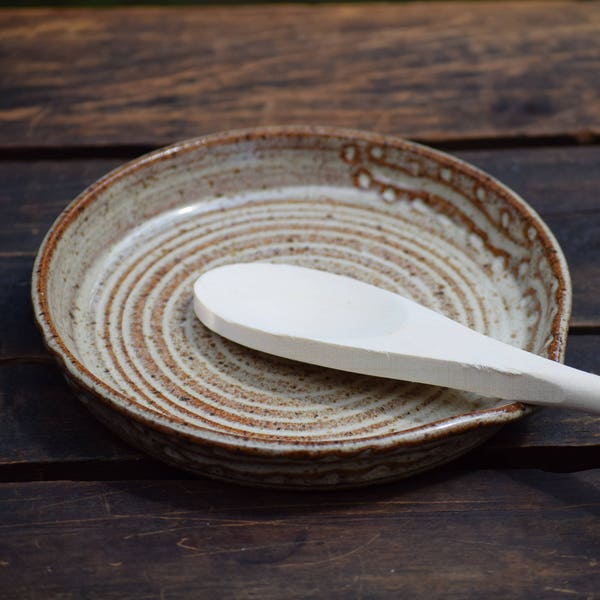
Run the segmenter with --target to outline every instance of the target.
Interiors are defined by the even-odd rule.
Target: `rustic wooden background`
[[[485,446],[451,465],[408,481],[351,492],[297,493],[257,491],[197,478],[155,463],[110,435],[80,406],[47,353],[33,323],[29,299],[29,280],[34,253],[53,219],[78,192],[108,170],[145,151],[179,139],[230,128],[283,123],[327,124],[397,134],[448,150],[487,170],[515,189],[540,212],[564,248],[572,273],[575,301],[566,363],[600,373],[600,5],[594,2],[428,2],[73,9],[0,9],[0,254],[1,265],[0,378],[0,598],[523,598],[598,597],[600,593],[600,418],[550,409],[505,429]]]

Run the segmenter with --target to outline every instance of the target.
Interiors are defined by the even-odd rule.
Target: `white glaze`
[[[346,275],[408,297],[492,337],[560,361],[564,354],[571,302],[571,286],[566,262],[553,235],[526,202],[488,175],[455,158],[409,142],[368,133],[295,126],[217,134],[180,143],[126,164],[94,184],[65,209],[44,240],[33,269],[32,292],[35,314],[49,348],[56,354],[89,410],[130,443],[178,467],[218,478],[278,487],[339,488],[392,480],[417,473],[455,458],[489,438],[502,426],[531,413],[531,407],[464,391],[327,369],[248,350],[206,329],[195,316],[190,292],[198,275],[223,264],[260,261],[290,263]]]
[[[207,327],[228,339],[260,351],[313,364],[364,374],[443,386],[510,400],[521,400],[542,405],[562,405],[600,413],[600,377],[573,369],[483,335],[399,295],[351,278],[288,264],[242,263],[212,269],[199,277],[194,286],[194,308],[197,316]]]

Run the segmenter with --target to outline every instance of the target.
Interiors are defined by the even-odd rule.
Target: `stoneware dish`
[[[49,348],[56,355],[81,399],[99,419],[133,445],[169,463],[208,476],[265,486],[311,488],[348,487],[396,479],[445,463],[483,442],[503,425],[530,412],[527,406],[441,388],[353,374],[289,361],[243,348],[208,331],[193,314],[192,284],[203,271],[224,264],[259,260],[295,264],[347,275],[402,294],[493,337],[559,361],[563,359],[571,298],[570,280],[563,255],[549,229],[522,199],[491,177],[453,157],[410,142],[366,133],[321,128],[279,127],[214,135],[179,143],[126,164],[87,189],[65,209],[46,236],[35,262],[32,290],[35,314]]]

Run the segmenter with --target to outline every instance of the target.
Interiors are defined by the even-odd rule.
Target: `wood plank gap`
[[[100,460],[96,459],[37,462],[19,462],[0,464],[0,483],[7,483],[37,481],[116,481],[137,480],[190,480],[197,479],[197,476],[155,461],[149,458],[139,459],[111,459]]]
[[[569,330],[569,336],[577,336],[596,335],[600,334],[600,323],[596,321],[592,322],[583,321],[573,324],[571,324]]]
[[[492,440],[491,445],[485,445],[480,448],[476,448],[465,456],[441,468],[456,471],[482,469],[498,470],[511,469],[536,469],[547,472],[560,473],[570,473],[600,468],[600,446],[580,446],[576,447],[554,446],[533,446],[518,448],[495,447]]]
[[[0,464],[0,483],[9,483],[35,481],[103,481],[174,480],[195,480],[200,477],[147,458],[140,459],[74,460],[39,462],[19,462]],[[562,473],[571,473],[600,468],[600,446],[578,447],[568,447],[556,446],[516,448],[499,448],[484,446],[459,459],[437,468],[451,473],[478,470],[511,470],[534,469],[545,472]]]
[[[0,357],[0,367],[18,364],[39,364],[51,366],[58,366],[53,356],[49,354],[41,354],[39,355],[17,356],[6,356]]]
[[[0,147],[0,161],[78,160],[109,159],[132,159],[170,144],[166,141],[164,145],[138,144],[86,145],[60,146],[8,146]],[[551,136],[517,136],[468,138],[441,140],[420,137],[410,138],[415,142],[433,147],[444,151],[468,151],[505,150],[527,148],[539,148],[581,146],[595,146],[600,145],[600,136],[591,133],[583,132],[579,134]]]
[[[129,160],[156,150],[158,146],[138,144],[131,145],[81,146],[54,146],[42,147],[34,146],[0,147],[0,161],[52,161],[61,160],[65,161],[78,160],[113,159]]]
[[[490,150],[506,150],[528,148],[564,147],[573,146],[591,146],[600,145],[600,136],[590,132],[580,132],[571,135],[567,134],[561,135],[517,136],[503,136],[463,138],[451,139],[438,141],[425,138],[414,138],[414,141],[447,151]]]

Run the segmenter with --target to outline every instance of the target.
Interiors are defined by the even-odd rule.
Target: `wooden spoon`
[[[208,328],[230,340],[260,351],[313,364],[364,374],[443,386],[508,400],[567,407],[600,413],[600,377],[577,370],[490,338],[401,296],[354,279],[318,270],[283,264],[243,263],[216,268],[201,275],[194,285],[194,308],[197,316]]]

